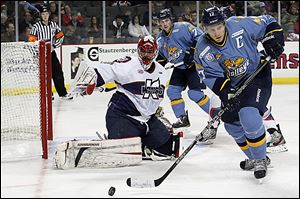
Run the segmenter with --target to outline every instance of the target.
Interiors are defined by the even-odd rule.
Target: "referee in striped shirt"
[[[67,99],[68,100],[73,98],[67,98],[67,91],[65,87],[63,73],[61,65],[57,57],[56,53],[54,49],[60,47],[63,41],[64,37],[64,35],[60,28],[55,22],[49,21],[49,14],[48,10],[46,6],[42,6],[40,10],[40,16],[41,20],[33,25],[33,27],[28,37],[28,42],[33,42],[38,40],[51,41],[52,67],[52,80],[53,78],[54,85],[59,96],[63,99]]]

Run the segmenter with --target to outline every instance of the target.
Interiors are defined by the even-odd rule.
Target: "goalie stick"
[[[202,141],[203,139],[202,135],[207,131],[208,131],[214,122],[219,120],[224,113],[225,112],[229,109],[227,105],[226,107],[222,108],[218,113],[212,120],[208,122],[207,126],[203,129],[201,133],[196,136],[194,140],[183,152],[176,160],[172,165],[160,178],[153,180],[146,179],[146,180],[134,178],[128,178],[126,182],[129,187],[142,188],[153,188],[159,186],[167,177],[181,161],[189,152],[196,144],[198,141]],[[271,58],[272,57],[268,56],[262,65],[256,69],[256,71],[249,76],[241,86],[237,89],[232,98],[234,98],[240,95],[241,93],[256,76],[269,62]]]

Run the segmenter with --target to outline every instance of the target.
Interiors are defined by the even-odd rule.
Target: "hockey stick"
[[[173,68],[175,68],[184,64],[184,63],[182,60],[181,62],[174,64],[170,62],[169,62],[165,65],[165,69],[167,70]]]
[[[196,136],[194,140],[184,151],[176,160],[172,165],[160,178],[153,180],[145,180],[134,178],[128,178],[126,182],[128,186],[138,188],[151,188],[159,186],[167,177],[181,161],[189,152],[196,144],[198,141],[202,141],[203,139],[202,135],[207,131],[208,131],[214,122],[219,120],[221,117],[229,108],[227,105],[226,107],[222,108],[218,113],[212,120],[208,122],[207,126],[203,129],[201,133]],[[257,68],[255,72],[251,74],[241,86],[237,89],[232,98],[234,98],[240,95],[241,93],[256,76],[269,62],[271,58],[272,57],[268,56],[260,67]]]

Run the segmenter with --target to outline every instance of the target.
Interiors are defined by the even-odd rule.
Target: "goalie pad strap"
[[[78,153],[75,159],[75,167],[77,167],[80,159],[83,153],[86,149],[89,149],[86,147],[84,148],[80,148]]]

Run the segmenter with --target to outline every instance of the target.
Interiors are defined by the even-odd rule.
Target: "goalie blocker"
[[[176,134],[172,134],[173,142],[172,149],[173,153],[170,157],[159,153],[154,150],[150,150],[146,147],[141,144],[141,137],[118,139],[95,140],[87,141],[71,140],[60,144],[57,146],[57,150],[55,154],[55,164],[57,168],[62,169],[80,168],[84,167],[95,168],[107,168],[128,166],[132,166],[137,165],[143,160],[152,160],[156,161],[163,160],[171,160],[180,156],[183,150],[182,143],[183,135],[182,131]]]

